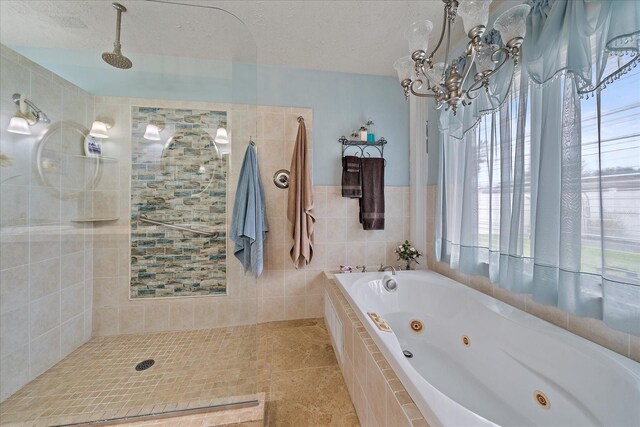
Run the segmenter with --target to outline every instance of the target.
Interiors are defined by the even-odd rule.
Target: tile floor
[[[257,384],[266,393],[267,405],[266,424],[270,426],[289,426],[293,427],[312,426],[359,426],[358,419],[352,404],[325,327],[323,319],[310,319],[268,323],[259,325],[261,339],[258,350],[260,379]]]
[[[51,425],[157,412],[168,410],[224,403],[230,400],[251,399],[254,392],[261,391],[267,395],[265,423],[271,426],[359,426],[358,420],[337,363],[322,319],[312,319],[269,323],[238,327],[179,332],[125,335],[94,338],[8,399],[0,405],[0,426],[15,423],[22,425]],[[132,367],[145,358],[155,358],[155,366],[137,373]]]

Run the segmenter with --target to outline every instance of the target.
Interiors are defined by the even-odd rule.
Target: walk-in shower
[[[53,2],[4,1],[0,3],[1,108],[0,173],[0,274],[1,278],[0,423],[60,425],[103,420],[142,419],[188,413],[202,415],[245,406],[248,418],[258,401],[256,279],[244,276],[226,238],[229,221],[227,202],[237,181],[241,156],[250,137],[258,138],[256,112],[256,47],[248,28],[234,16],[218,8],[150,1],[117,3],[65,0]],[[51,120],[29,123],[29,135],[6,131],[15,110],[14,93],[23,94]],[[100,55],[112,30],[114,6],[117,20],[114,51]],[[127,46],[127,58],[121,52],[120,29]],[[220,128],[227,129],[227,139],[215,138]]]

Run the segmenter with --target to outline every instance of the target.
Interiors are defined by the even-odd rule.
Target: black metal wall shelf
[[[354,154],[348,154],[350,155],[358,155],[359,150],[359,157],[371,157],[373,151],[373,154],[378,153],[380,157],[384,158],[384,148],[387,142],[383,137],[374,142],[354,140],[349,140],[344,136],[339,139],[339,141],[342,145],[342,157],[348,155],[347,152],[350,148],[355,148],[352,150]],[[370,148],[372,151],[369,151]]]

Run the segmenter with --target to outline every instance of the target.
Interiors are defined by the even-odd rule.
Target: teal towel
[[[250,268],[255,277],[259,277],[263,269],[263,254],[264,242],[268,228],[266,215],[264,189],[261,180],[254,146],[250,144],[247,148],[240,173],[236,193],[233,212],[231,230],[231,238],[234,243],[234,255],[241,262],[245,272]]]

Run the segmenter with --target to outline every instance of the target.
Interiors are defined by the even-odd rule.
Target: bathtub
[[[408,271],[396,274],[397,287],[394,292],[387,291],[382,284],[391,273],[356,273],[335,275],[338,285],[427,421],[432,425],[453,426],[582,426],[595,425],[618,426],[640,426],[640,364],[484,294],[434,272]],[[392,331],[382,331],[368,314],[374,312]],[[402,352],[406,350],[413,354],[410,358]]]

